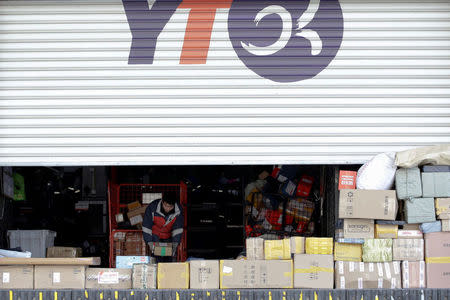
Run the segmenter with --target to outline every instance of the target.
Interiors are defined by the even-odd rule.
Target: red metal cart
[[[122,238],[126,238],[127,235],[136,240],[136,248],[145,254],[147,250],[140,247],[146,248],[145,244],[141,245],[138,241],[138,236],[143,234],[141,230],[119,229],[115,217],[118,213],[123,213],[127,207],[127,204],[133,202],[137,201],[141,202],[144,193],[153,193],[176,192],[178,198],[183,210],[184,216],[184,230],[181,242],[178,248],[177,261],[185,261],[187,257],[186,239],[187,235],[186,233],[187,221],[186,215],[187,209],[187,187],[182,181],[178,184],[116,184],[109,181],[108,186],[109,225],[109,243],[110,249],[109,254],[109,267],[115,267],[115,260],[117,247],[121,247],[118,241]]]

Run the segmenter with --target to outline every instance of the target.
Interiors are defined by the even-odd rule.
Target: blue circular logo
[[[343,36],[343,17],[341,8],[338,0],[261,1],[257,0],[234,0],[229,12],[228,23],[229,37],[238,56],[246,66],[260,76],[276,82],[294,82],[312,78],[326,68],[336,55],[340,47]]]

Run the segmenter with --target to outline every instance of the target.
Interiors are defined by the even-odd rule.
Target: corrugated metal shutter
[[[216,15],[206,64],[179,65],[189,10],[178,9],[160,35],[153,65],[127,64],[132,37],[122,1],[0,1],[0,165],[125,165],[298,163],[303,164],[361,163],[377,153],[440,143],[449,143],[450,69],[450,6],[448,1],[340,1],[344,18],[344,37],[337,55],[327,68],[313,78],[292,83],[279,83],[257,76],[239,60],[230,42],[227,27],[228,9],[219,9]]]

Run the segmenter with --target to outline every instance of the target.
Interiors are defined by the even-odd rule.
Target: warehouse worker
[[[158,257],[156,258],[158,262],[175,260],[177,251],[176,250],[181,240],[183,229],[183,224],[184,224],[182,211],[180,207],[176,202],[177,197],[175,193],[169,193],[165,192],[161,200],[156,200],[149,204],[145,212],[142,228],[144,240],[149,246],[152,254],[154,250],[154,242],[162,242],[173,243],[173,250],[172,257]]]

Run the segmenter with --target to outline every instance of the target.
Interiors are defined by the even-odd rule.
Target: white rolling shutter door
[[[179,63],[189,10],[179,8],[159,36],[153,65],[127,64],[132,37],[122,1],[0,1],[0,165],[22,166],[55,165],[147,165],[230,164],[331,164],[362,163],[377,153],[450,142],[450,5],[448,1],[340,1],[344,18],[344,37],[339,51],[328,67],[313,78],[292,83],[279,83],[257,76],[240,61],[230,42],[227,29],[228,9],[219,9],[216,15],[206,64],[183,65]]]

